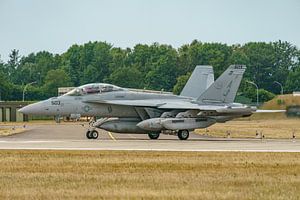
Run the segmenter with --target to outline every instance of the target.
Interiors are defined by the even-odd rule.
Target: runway
[[[25,132],[10,136],[0,137],[0,149],[20,149],[43,150],[132,150],[155,151],[234,151],[257,152],[300,152],[300,141],[287,139],[283,140],[284,139],[242,139],[214,138],[202,136],[197,134],[191,133],[189,139],[185,141],[181,141],[175,136],[162,134],[158,140],[150,140],[147,135],[141,134],[117,134],[99,130],[99,138],[96,140],[88,140],[85,136],[86,128],[80,124],[76,124],[65,124],[27,125]]]

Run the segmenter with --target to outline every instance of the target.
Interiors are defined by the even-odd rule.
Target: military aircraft
[[[25,114],[36,115],[67,116],[91,116],[94,120],[96,116],[101,118],[90,122],[90,127],[85,134],[88,139],[98,139],[98,133],[96,128],[118,133],[129,133],[148,134],[150,139],[158,139],[161,133],[177,135],[180,140],[186,140],[189,136],[189,132],[195,129],[204,128],[208,127],[216,123],[223,123],[232,119],[242,117],[247,117],[251,115],[256,111],[256,107],[252,107],[238,103],[233,103],[246,67],[242,65],[232,65],[214,82],[213,68],[210,66],[197,66],[179,96],[167,92],[122,88],[114,85],[102,83],[96,83],[88,84],[78,87],[67,93],[61,96],[52,98],[23,107],[19,111]]]

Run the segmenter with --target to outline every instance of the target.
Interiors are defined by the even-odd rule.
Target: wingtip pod
[[[200,96],[197,100],[203,103],[233,103],[238,89],[242,79],[244,73],[246,69],[246,65],[230,65],[216,81]]]
[[[254,113],[283,113],[287,111],[285,110],[258,110],[254,111]]]

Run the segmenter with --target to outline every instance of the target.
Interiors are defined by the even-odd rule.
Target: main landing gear
[[[86,133],[86,137],[89,139],[97,139],[99,135],[98,131],[94,130],[88,130]]]
[[[158,132],[151,132],[153,133],[148,133],[149,138],[153,140],[156,139],[158,139],[160,135],[160,133]]]
[[[177,135],[180,140],[187,140],[189,137],[189,131],[187,130],[177,130],[179,131],[175,131],[171,132],[171,135]],[[149,138],[153,140],[158,139],[160,135],[160,132],[151,132],[149,133],[148,134]],[[162,133],[166,134],[165,132]]]
[[[179,130],[178,133],[178,138],[181,140],[187,140],[189,137],[189,131],[187,130]]]

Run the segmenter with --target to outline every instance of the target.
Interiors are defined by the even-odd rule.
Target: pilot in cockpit
[[[122,89],[116,86],[111,85],[107,84],[88,84],[76,88],[65,94],[65,95],[70,96],[81,96],[91,94],[99,94],[114,91],[122,90]]]

